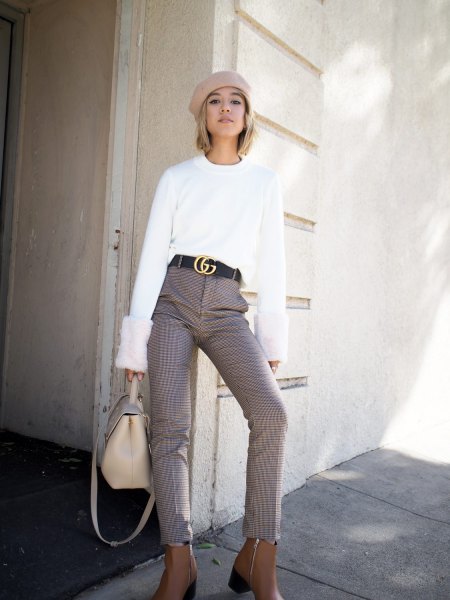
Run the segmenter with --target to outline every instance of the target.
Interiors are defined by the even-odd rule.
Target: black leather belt
[[[174,256],[169,265],[170,266],[193,268],[198,273],[204,275],[215,275],[229,278],[240,281],[241,275],[239,269],[234,269],[223,263],[205,255],[196,256],[198,257],[178,254]]]

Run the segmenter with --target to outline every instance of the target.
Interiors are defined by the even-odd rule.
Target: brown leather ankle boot
[[[256,600],[283,600],[283,599],[278,589],[276,575],[276,552],[277,546],[269,542],[255,538],[248,538],[236,558],[229,580],[229,587],[238,594],[253,591]]]
[[[165,548],[165,568],[159,586],[151,600],[193,600],[196,593],[197,568],[191,545],[175,546],[166,545]]]

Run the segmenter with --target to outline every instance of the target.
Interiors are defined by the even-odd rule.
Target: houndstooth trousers
[[[280,539],[282,480],[287,422],[287,414],[278,385],[260,345],[250,329],[244,313],[248,310],[248,304],[241,294],[238,280],[214,275],[203,275],[190,268],[169,266],[152,317],[153,325],[148,344],[148,367],[150,383],[151,420],[150,435],[155,494],[161,534],[161,545],[192,541],[190,518],[188,452],[191,422],[190,367],[194,345],[199,346],[212,361],[241,407],[250,431],[247,463],[245,511],[242,534],[247,538]]]

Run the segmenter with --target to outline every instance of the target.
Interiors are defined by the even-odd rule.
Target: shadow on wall
[[[450,302],[450,171],[448,145],[450,126],[447,115],[450,98],[450,66],[448,32],[450,25],[450,5],[440,0],[429,3],[380,2],[365,5],[365,11],[353,11],[354,3],[348,1],[325,4],[326,16],[323,133],[320,150],[321,171],[319,208],[314,252],[315,292],[312,301],[313,327],[311,389],[307,445],[309,473],[313,473],[445,418],[449,414]],[[289,158],[287,151],[273,167],[278,168]],[[298,185],[303,175],[297,171],[291,185]]]

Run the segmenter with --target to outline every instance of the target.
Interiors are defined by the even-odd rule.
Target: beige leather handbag
[[[96,443],[93,451],[91,471],[91,512],[93,524],[98,537],[106,543],[114,547],[130,541],[140,533],[148,519],[155,501],[153,490],[150,450],[148,440],[148,433],[149,419],[142,406],[142,397],[138,392],[138,380],[136,375],[132,379],[130,395],[126,394],[120,397],[110,410],[106,425],[99,429]],[[98,444],[100,437],[104,432],[105,438],[105,448],[101,466],[102,474],[110,486],[115,489],[129,489],[144,488],[149,492],[150,496],[138,526],[132,534],[122,541],[108,541],[101,534],[99,530],[97,512],[97,496],[98,492],[97,471],[97,456]]]

